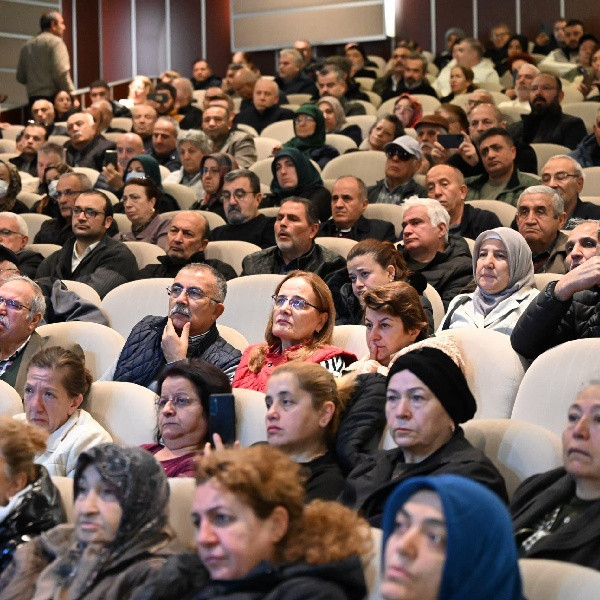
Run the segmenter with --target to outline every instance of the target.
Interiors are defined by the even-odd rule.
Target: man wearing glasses
[[[123,283],[136,279],[138,272],[136,259],[124,243],[112,239],[107,232],[113,220],[113,209],[110,201],[100,190],[82,192],[76,199],[72,211],[71,223],[74,236],[65,243],[62,249],[52,254],[43,261],[37,271],[37,277],[55,277],[63,279],[80,281],[92,286],[102,298],[110,291]]]
[[[13,252],[16,258],[16,263],[23,274],[33,278],[43,258],[41,253],[25,248],[29,240],[28,233],[28,227],[25,221],[20,215],[10,212],[0,212],[0,246]]]
[[[209,265],[195,263],[182,268],[167,291],[168,297],[168,317],[146,316],[132,329],[118,359],[100,379],[104,380],[127,381],[155,389],[156,378],[163,367],[168,363],[187,358],[197,358],[205,360],[223,371],[231,380],[241,357],[241,352],[226,342],[219,334],[216,324],[217,319],[223,312],[227,286],[224,277]]]
[[[585,125],[581,118],[563,113],[560,103],[564,96],[560,78],[554,75],[543,72],[536,76],[531,85],[530,92],[530,99],[531,113],[521,115],[521,121],[509,125],[507,129],[515,141],[528,144],[535,143],[550,143],[559,144],[574,149],[587,134]]]
[[[417,172],[420,165],[422,154],[419,142],[407,135],[402,135],[383,147],[387,157],[385,168],[385,178],[379,181],[373,186],[368,187],[367,196],[370,203],[402,204],[405,199],[415,195],[421,197],[426,197],[426,190],[414,181],[413,177]]]

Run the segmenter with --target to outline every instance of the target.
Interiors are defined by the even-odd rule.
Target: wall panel
[[[229,0],[205,0],[207,8],[206,23],[206,57],[211,64],[215,73],[223,76],[230,61],[231,55],[230,29],[231,23],[231,18],[229,4]]]
[[[452,10],[440,10],[444,5],[443,0],[437,0],[436,5],[436,32],[435,36],[437,53],[442,52],[446,47],[444,35],[447,30],[453,27],[459,27],[464,30],[467,36],[473,36],[473,9],[472,0],[452,0]]]
[[[171,68],[179,71],[187,77],[191,77],[191,68],[194,60],[202,57],[202,0],[169,0],[171,15]]]
[[[165,0],[136,0],[136,25],[137,73],[151,76],[159,74],[167,68],[167,60],[165,26]]]
[[[427,49],[431,47],[431,23],[430,4],[429,0],[396,0],[396,35],[397,39],[411,39],[416,41],[420,44],[422,48]]]
[[[98,0],[78,0],[76,4],[76,31],[73,30],[77,37],[77,72],[76,87],[87,87],[91,82],[100,77],[100,45],[99,38],[100,34],[99,21]],[[72,60],[72,69],[74,68]]]
[[[126,78],[132,77],[131,17],[131,5],[130,0],[101,0],[102,24],[101,28],[102,36],[102,78],[108,81],[116,81]]]

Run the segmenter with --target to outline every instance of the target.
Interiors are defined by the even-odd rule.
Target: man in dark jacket
[[[596,115],[592,133],[588,134],[580,143],[569,155],[573,158],[584,168],[595,166],[600,166],[600,108]]]
[[[569,270],[560,280],[550,282],[546,287],[528,307],[517,323],[511,336],[511,344],[518,353],[529,359],[533,359],[550,348],[565,342],[577,339],[591,337],[600,337],[600,266],[599,221],[584,221],[570,232],[565,246],[567,251],[566,264]]]
[[[304,62],[303,55],[297,50],[293,48],[280,50],[278,69],[278,74],[275,81],[281,90],[286,94],[294,94],[305,93],[315,97],[318,93],[314,80],[303,72]]]
[[[102,171],[106,150],[115,150],[116,144],[100,135],[96,135],[95,126],[93,116],[89,113],[75,113],[68,118],[67,125],[70,141],[65,144],[65,162],[73,167],[85,167],[92,168],[100,172]]]
[[[75,201],[72,211],[72,225],[74,236],[65,243],[62,249],[52,254],[43,261],[38,268],[36,277],[56,277],[60,279],[81,281],[93,287],[102,298],[110,291],[123,283],[136,279],[138,272],[137,262],[134,256],[124,243],[114,240],[106,234],[112,222],[113,209],[111,201],[99,189],[81,193]]]
[[[433,87],[428,83],[425,77],[426,73],[426,67],[427,63],[425,58],[420,53],[412,53],[404,58],[404,65],[403,80],[397,88],[395,96],[404,93],[429,95],[437,99],[437,94]]]
[[[227,286],[225,279],[217,271],[207,264],[192,264],[181,269],[168,289],[169,298],[168,317],[148,316],[141,320],[132,330],[116,363],[102,378],[118,381],[128,381],[145,386],[151,386],[162,368],[168,363],[187,358],[201,358],[221,369],[231,380],[241,357],[241,352],[230,345],[220,336],[216,324],[217,319],[223,312]]]
[[[521,121],[509,125],[507,129],[515,141],[522,142],[526,144],[537,143],[549,143],[560,144],[574,150],[586,135],[586,128],[584,122],[580,118],[563,113],[560,103],[564,96],[560,78],[554,75],[546,73],[540,73],[533,81],[530,92],[531,113],[521,115]]]
[[[382,241],[396,241],[394,226],[389,222],[378,219],[367,219],[363,215],[368,203],[365,183],[360,178],[352,176],[341,176],[333,186],[331,204],[332,218],[325,222],[320,224],[317,237],[341,237],[358,241],[369,238],[373,238]]]
[[[22,149],[20,155],[8,160],[16,166],[19,171],[25,172],[29,173],[32,177],[38,177],[37,166],[37,152],[43,146],[47,139],[47,132],[43,125],[33,123],[27,125],[23,130],[21,142]]]
[[[405,208],[403,216],[403,254],[409,268],[414,271],[419,271],[439,294],[446,308],[451,300],[472,280],[472,258],[466,242],[460,237],[448,234],[450,218],[447,212],[437,200],[427,199],[409,199],[404,204]]]
[[[206,259],[204,252],[209,242],[210,227],[202,211],[179,211],[172,219],[167,237],[166,256],[158,256],[159,264],[151,264],[147,265],[139,271],[138,279],[165,277],[175,277],[182,268],[193,263],[200,263],[207,264],[217,271],[227,280],[237,277],[237,275],[233,267],[217,259]]]

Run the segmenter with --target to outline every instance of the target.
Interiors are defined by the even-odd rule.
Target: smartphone
[[[112,164],[118,171],[117,156],[117,151],[115,150],[106,150],[104,155],[104,159],[103,164],[105,166]]]
[[[464,139],[464,134],[439,134],[437,140],[444,148],[458,148]]]
[[[170,95],[166,93],[162,93],[158,92],[160,93],[149,93],[147,96],[148,100],[154,101],[158,103],[163,103],[167,102],[169,96]]]
[[[236,439],[235,399],[233,394],[211,394],[209,397],[209,433],[211,441],[214,433],[218,433],[226,446],[234,443]]]
[[[590,68],[588,68],[581,66],[578,68],[578,72],[583,76],[583,83],[587,88],[591,87],[594,77],[593,70]]]

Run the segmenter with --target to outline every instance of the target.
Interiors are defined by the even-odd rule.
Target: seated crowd
[[[470,383],[474,366],[460,348],[460,329],[483,330],[505,341],[524,364],[566,341],[600,337],[600,204],[582,198],[586,167],[600,165],[600,108],[590,136],[582,119],[562,111],[565,85],[600,100],[600,48],[575,18],[536,38],[537,66],[524,38],[503,25],[493,27],[490,50],[456,27],[446,32],[446,49],[432,61],[414,42],[399,42],[384,74],[360,43],[347,43],[342,55],[316,61],[306,40],[280,51],[276,76],[261,75],[247,53],[236,53],[222,81],[204,59],[195,60],[190,78],[168,70],[158,80],[135,76],[127,99],[112,101],[105,81],[91,83],[89,108],[74,107],[68,94],[32,103],[32,119],[17,140],[18,157],[0,161],[0,414],[0,464],[0,598],[324,598],[361,600],[374,592],[365,574],[373,560],[374,528],[382,528],[380,596],[384,599],[524,598],[518,558],[548,558],[600,570],[600,492],[599,381],[594,372],[566,399],[562,466],[520,481],[513,493],[494,458],[472,443],[467,427],[482,406]],[[134,305],[122,308],[136,318],[109,365],[101,373],[66,328],[57,335],[42,326],[79,321],[110,328],[109,301],[122,286],[155,279],[165,295],[162,312],[146,314]],[[143,442],[124,443],[94,402],[115,385],[148,402],[154,429]],[[170,526],[169,494],[191,477],[196,481],[188,528],[195,527],[195,549],[183,546]],[[238,318],[267,328],[245,345],[222,323],[228,297],[249,305]],[[237,413],[228,415],[233,429],[252,412],[253,433],[242,448],[220,420],[229,400]],[[569,150],[538,163],[536,143],[561,144]],[[391,107],[365,124],[366,103],[383,101]],[[114,131],[110,121],[117,116],[131,117],[131,131]],[[290,136],[278,142],[267,133],[286,120]],[[46,219],[30,239],[28,211]],[[38,195],[31,208],[19,199],[22,189]],[[286,103],[296,93],[310,96],[309,102]],[[63,133],[69,138],[62,147],[47,139]],[[19,412],[8,401],[14,391],[23,403]],[[591,69],[592,79],[578,77],[578,65]],[[152,248],[153,260],[140,259],[141,248]],[[67,505],[66,485],[73,487],[73,508]],[[508,99],[496,106],[495,85]],[[345,171],[331,168],[358,157]],[[227,253],[239,243],[243,257]]]

